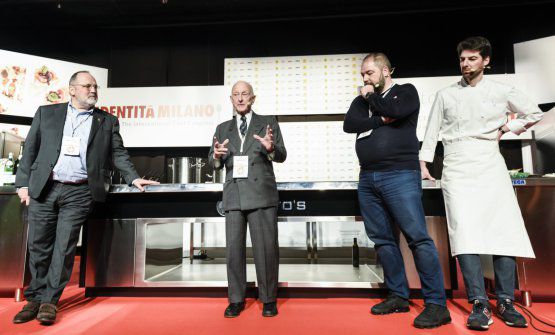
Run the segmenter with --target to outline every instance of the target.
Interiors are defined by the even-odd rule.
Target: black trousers
[[[31,199],[28,212],[29,227],[28,232],[29,267],[31,275],[30,285],[25,291],[24,295],[28,301],[57,304],[63,291],[69,280],[73,269],[76,247],[78,242],[80,229],[87,219],[91,212],[93,203],[88,184],[73,185],[52,182],[45,194],[38,199]]]

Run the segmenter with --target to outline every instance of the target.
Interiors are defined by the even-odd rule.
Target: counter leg
[[[201,240],[200,251],[201,255],[202,255],[206,254],[205,245],[205,223],[203,220],[200,224]]]
[[[21,302],[25,300],[23,292],[24,292],[23,288],[16,288],[14,294],[14,295],[15,302]]]
[[[313,258],[316,262],[318,258],[317,249],[318,249],[317,244],[317,222],[312,222],[312,244]]]
[[[533,306],[532,305],[532,300],[531,291],[521,291],[522,298],[522,302],[524,306],[529,307]]]
[[[189,254],[190,264],[193,264],[194,254],[194,227],[195,223],[196,222],[192,221],[190,223],[190,239]]]
[[[312,257],[312,253],[311,236],[311,222],[306,222],[306,238],[307,256],[307,260],[309,260],[310,261]]]

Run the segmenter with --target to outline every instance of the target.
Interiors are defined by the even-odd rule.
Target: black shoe
[[[447,307],[439,305],[433,304],[426,304],[424,310],[415,318],[414,323],[415,328],[434,328],[450,323],[451,319],[450,314]]]
[[[401,313],[409,311],[409,304],[408,300],[402,298],[394,294],[389,294],[387,298],[383,301],[375,305],[371,308],[371,313],[375,315],[381,315],[395,313]]]
[[[267,317],[272,317],[277,315],[278,313],[277,306],[276,302],[273,302],[269,303],[264,303],[263,306],[262,316]]]
[[[224,317],[229,318],[231,318],[238,317],[245,307],[245,302],[240,302],[242,303],[230,303],[226,309],[224,313]]]
[[[524,328],[528,326],[527,321],[524,316],[515,309],[513,302],[509,298],[504,300],[498,300],[497,305],[497,311],[500,318],[509,326],[514,327]]]
[[[475,299],[472,311],[467,320],[467,328],[475,330],[485,330],[489,329],[489,327],[493,322],[491,315],[491,308],[489,307],[489,303],[485,302],[485,303]]]
[[[15,315],[13,319],[13,323],[17,324],[22,323],[24,323],[35,319],[37,315],[39,310],[40,304],[39,302],[29,301],[22,309],[22,310]]]
[[[57,309],[55,305],[50,303],[42,303],[40,306],[36,319],[42,324],[45,325],[50,325],[54,323],[56,318]]]

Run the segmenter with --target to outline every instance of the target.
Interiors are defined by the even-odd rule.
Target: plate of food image
[[[35,82],[40,84],[47,85],[51,85],[51,83],[56,82],[58,79],[57,75],[50,69],[45,65],[42,66],[42,67],[36,70],[34,74]]]
[[[47,103],[52,104],[60,103],[64,101],[66,96],[66,92],[62,89],[57,89],[59,90],[49,90],[46,95],[45,98]]]
[[[25,76],[26,70],[24,67],[16,66],[9,66],[1,68],[0,73],[0,91],[2,95],[12,100],[16,100],[22,101],[23,91],[25,80]]]

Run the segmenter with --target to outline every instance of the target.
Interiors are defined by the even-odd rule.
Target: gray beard
[[[97,102],[98,100],[98,98],[89,97],[83,101],[79,101],[79,103],[80,103],[88,109],[93,108]]]

